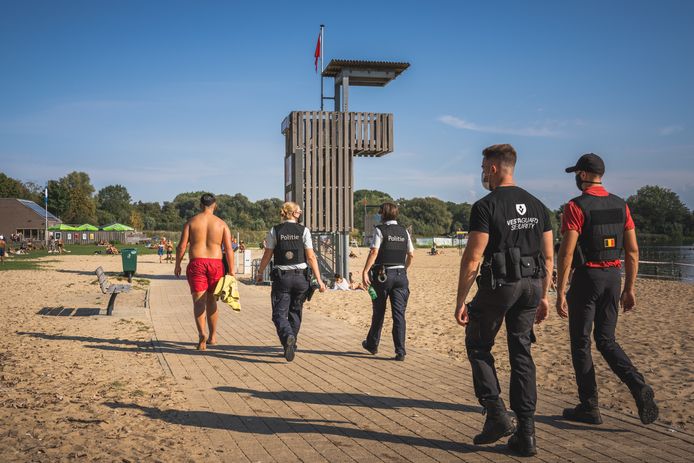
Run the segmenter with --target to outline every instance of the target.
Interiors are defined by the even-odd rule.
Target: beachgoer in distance
[[[4,256],[6,252],[6,246],[7,248],[6,242],[3,235],[0,235],[0,263],[4,263]]]
[[[159,263],[162,263],[162,259],[164,255],[166,243],[166,239],[162,236],[160,239],[157,250],[157,253],[159,257]]]
[[[562,224],[562,238],[557,265],[558,276],[556,308],[559,315],[569,319],[571,350],[580,403],[574,408],[565,409],[562,414],[567,420],[597,424],[602,423],[599,407],[598,392],[591,352],[591,331],[598,350],[616,375],[626,384],[635,400],[642,423],[649,424],[656,420],[659,414],[652,389],[616,341],[615,334],[620,304],[626,313],[635,309],[635,295],[634,284],[638,268],[639,253],[634,223],[628,206],[624,200],[607,192],[602,185],[602,177],[605,171],[604,161],[597,154],[589,153],[580,157],[575,166],[567,168],[566,172],[575,172],[575,183],[582,194],[569,202],[564,209]],[[625,249],[625,285],[621,290],[621,250]],[[569,291],[565,296],[570,270],[574,268]]]
[[[168,239],[166,243],[166,261],[169,262],[173,263],[174,261],[173,255],[174,245],[172,241],[173,240]]]
[[[335,274],[334,278],[335,278],[333,290],[339,290],[346,291],[351,289],[349,283],[339,274]]]
[[[198,349],[205,350],[207,344],[216,345],[216,332],[218,316],[216,299],[213,293],[217,283],[224,274],[222,263],[222,242],[225,246],[228,269],[227,274],[234,276],[234,257],[231,251],[231,234],[229,228],[223,220],[215,216],[216,200],[212,194],[204,193],[200,200],[201,212],[192,217],[184,226],[177,249],[174,273],[177,277],[181,275],[181,263],[189,242],[189,262],[186,270],[186,274],[192,295],[194,315],[199,336]],[[209,334],[205,333],[207,319]]]
[[[363,290],[365,289],[362,282],[358,281],[353,278],[353,273],[349,272],[348,278],[349,282],[349,286],[351,290]]]
[[[257,282],[262,282],[264,270],[273,258],[271,301],[272,305],[272,317],[279,339],[283,346],[285,359],[290,362],[295,358],[296,344],[302,320],[302,310],[309,288],[310,280],[309,265],[322,293],[327,289],[321,278],[316,256],[313,250],[311,234],[308,228],[298,223],[302,214],[301,208],[295,202],[284,202],[280,212],[282,223],[271,228],[265,240],[266,246],[256,276]]]
[[[465,340],[467,355],[471,365],[475,394],[487,414],[482,431],[472,439],[475,445],[492,443],[513,433],[508,442],[509,449],[522,456],[536,455],[534,420],[536,405],[536,373],[531,351],[533,323],[540,323],[547,317],[549,306],[547,295],[553,262],[552,229],[547,208],[536,198],[516,185],[513,176],[517,156],[514,148],[507,144],[489,146],[483,150],[482,173],[482,186],[492,192],[473,204],[470,216],[470,231],[467,244],[461,259],[455,315],[458,324],[465,327]],[[503,401],[491,350],[498,332],[505,319],[511,369],[510,386],[510,405],[518,420],[517,430],[508,415]],[[480,268],[477,293],[470,303],[465,302]]]
[[[362,347],[373,355],[377,354],[385,313],[387,299],[390,299],[393,322],[392,335],[396,354],[393,359],[397,361],[404,361],[406,354],[405,344],[406,336],[406,326],[405,313],[410,292],[407,271],[414,257],[414,247],[409,232],[401,225],[397,224],[398,206],[390,202],[386,202],[380,205],[379,213],[383,223],[374,229],[374,238],[362,274],[363,282],[365,289],[372,285],[377,297],[372,300],[372,321],[366,339],[362,341]]]

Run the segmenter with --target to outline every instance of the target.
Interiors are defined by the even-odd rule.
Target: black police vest
[[[480,273],[487,286],[493,287],[500,282],[513,282],[525,277],[540,278],[545,276],[545,264],[542,252],[543,235],[545,227],[545,209],[541,202],[525,191],[517,187],[501,190],[495,190],[488,201],[490,213],[490,240],[484,252],[484,258]]]
[[[588,262],[595,262],[610,261],[620,259],[623,246],[623,237],[626,220],[626,202],[617,196],[610,194],[606,196],[596,196],[584,194],[572,200],[583,212],[584,220],[582,231],[578,238],[577,251],[574,256],[575,266],[580,266]]]
[[[383,238],[376,257],[375,265],[386,265],[388,266],[405,265],[408,248],[408,237],[406,229],[402,225],[396,224],[387,225],[383,224],[376,226],[381,232]]]
[[[296,265],[306,262],[305,250],[303,240],[303,236],[305,227],[296,223],[290,222],[285,222],[274,227],[276,239],[276,245],[273,251],[274,265]]]

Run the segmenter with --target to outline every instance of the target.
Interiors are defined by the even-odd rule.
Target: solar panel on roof
[[[45,217],[46,213],[46,209],[43,208],[36,204],[35,202],[27,200],[18,199],[19,202],[28,207],[41,216],[41,217]],[[61,220],[49,212],[47,215],[49,219],[58,221]]]

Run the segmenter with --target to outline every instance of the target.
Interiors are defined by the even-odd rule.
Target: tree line
[[[71,172],[63,177],[49,182],[48,210],[66,223],[76,224],[89,223],[103,225],[117,222],[129,225],[138,230],[158,230],[179,231],[185,222],[199,210],[198,202],[203,191],[180,193],[172,201],[156,202],[134,201],[124,185],[109,185],[96,192],[86,172]],[[414,234],[420,236],[439,236],[452,234],[459,230],[468,230],[471,204],[445,201],[433,197],[395,198],[382,191],[361,189],[354,192],[354,207],[355,229],[364,230],[364,205],[377,205],[387,200],[399,204],[401,224],[412,227]],[[674,241],[694,236],[694,212],[683,203],[675,192],[661,186],[645,186],[626,199],[639,232],[665,236]],[[234,195],[222,194],[216,195],[218,205],[217,214],[234,229],[265,231],[278,222],[282,199],[270,198],[253,201],[238,192]],[[0,197],[13,197],[33,200],[43,206],[43,186],[14,179],[0,172]],[[554,226],[558,232],[561,209],[549,212]]]

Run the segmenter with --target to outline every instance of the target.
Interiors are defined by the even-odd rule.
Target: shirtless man
[[[6,252],[6,242],[3,235],[0,235],[0,263],[4,263],[4,256]]]
[[[186,274],[192,295],[195,320],[199,335],[198,350],[205,350],[207,344],[216,344],[216,328],[218,315],[216,301],[213,293],[217,283],[224,275],[221,247],[223,243],[226,250],[225,255],[229,270],[228,274],[234,276],[234,257],[231,244],[231,234],[229,228],[224,221],[214,215],[217,204],[215,198],[212,194],[206,193],[201,196],[200,204],[202,211],[190,219],[184,226],[177,249],[176,260],[174,274],[178,277],[181,273],[181,262],[185,254],[187,245],[190,241],[189,258]],[[205,336],[205,322],[206,318],[209,325],[209,336]]]

